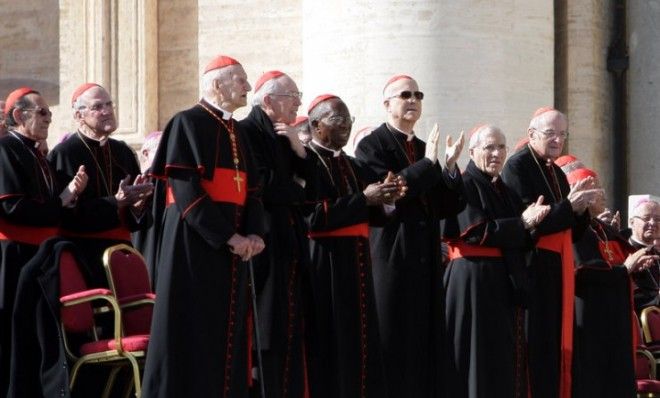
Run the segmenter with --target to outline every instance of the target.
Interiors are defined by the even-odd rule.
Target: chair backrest
[[[635,376],[636,380],[654,380],[656,376],[655,360],[651,353],[646,350],[641,349],[636,351],[635,360]]]
[[[151,319],[153,310],[153,304],[145,304],[145,301],[152,301],[155,297],[152,292],[149,277],[145,260],[137,250],[125,244],[120,244],[108,248],[105,252],[103,258],[110,288],[122,307],[122,321],[125,334],[129,335],[144,334],[150,334]]]
[[[80,270],[78,262],[72,253],[67,250],[62,250],[59,259],[60,298],[61,297],[84,291],[88,289],[87,284]],[[92,305],[88,302],[69,307],[61,307],[60,311],[61,321],[66,331],[76,333],[83,333],[94,329],[94,315]]]
[[[660,341],[660,308],[655,306],[651,306],[644,309],[643,310],[640,317],[644,335],[644,342],[647,344]]]

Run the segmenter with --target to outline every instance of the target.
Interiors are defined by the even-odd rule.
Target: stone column
[[[627,2],[630,66],[628,71],[629,97],[628,115],[629,147],[629,185],[631,194],[639,194],[646,193],[660,195],[660,134],[659,130],[660,90],[660,70],[658,66],[660,62],[660,29],[657,22],[660,18],[660,3],[656,1],[648,1],[631,0]]]
[[[522,2],[513,0],[490,2],[467,1],[459,2],[440,2],[436,0],[359,2],[304,0],[303,5],[303,75],[306,102],[319,93],[332,92],[342,97],[356,117],[355,130],[365,126],[376,126],[384,121],[385,115],[382,103],[382,88],[391,75],[402,73],[414,76],[425,93],[423,116],[416,127],[417,134],[425,139],[434,122],[440,124],[442,133],[456,135],[461,130],[468,131],[479,122],[491,122],[501,127],[507,135],[510,148],[525,134],[530,117],[536,107],[554,103],[554,23],[552,2],[538,0]],[[462,166],[466,163],[468,151],[464,151]]]
[[[109,90],[116,104],[119,127],[113,136],[138,146],[145,134],[157,127],[158,117],[157,20],[157,0],[60,0],[60,28],[61,32],[60,45],[61,60],[60,77],[60,102],[66,106],[62,108],[63,125],[72,128],[70,111],[64,111],[70,104],[71,94],[79,84],[90,81],[99,83]]]

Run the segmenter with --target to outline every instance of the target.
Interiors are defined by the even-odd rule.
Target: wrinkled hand
[[[298,136],[297,129],[287,124],[279,122],[274,123],[274,128],[277,135],[283,136],[287,137],[290,143],[292,149],[299,157],[304,159],[307,155],[303,145]]]
[[[616,230],[620,229],[621,216],[619,210],[613,213],[611,209],[605,209],[605,211],[601,213],[596,216],[599,220],[606,224],[611,226]]]
[[[593,186],[594,182],[593,177],[587,177],[573,185],[567,197],[571,204],[573,211],[578,214],[583,214],[587,207],[597,199],[599,195],[603,195],[604,191],[601,189],[589,188]]]
[[[133,189],[136,189],[136,187],[144,187],[144,190],[140,189],[136,194],[138,199],[132,206],[134,210],[141,212],[143,209],[146,202],[147,198],[153,194],[153,185],[150,181],[149,177],[143,174],[139,174],[135,179],[132,185]]]
[[[660,256],[653,254],[649,254],[648,249],[646,248],[642,248],[628,256],[624,263],[629,273],[641,271],[648,268],[660,259]]]
[[[440,133],[439,128],[437,122],[433,127],[432,131],[429,134],[428,139],[426,145],[425,153],[425,157],[430,160],[434,165],[438,159],[438,146]]]
[[[131,185],[130,180],[131,176],[127,175],[124,179],[120,181],[119,187],[115,195],[118,207],[123,208],[129,206],[140,205],[144,206],[144,201],[153,191],[153,184],[149,182],[144,182],[147,178],[140,174],[136,179],[135,183]]]
[[[455,143],[452,143],[453,139],[449,134],[446,138],[445,157],[446,166],[449,171],[453,172],[457,161],[462,151],[464,144],[464,133],[465,132],[461,131],[457,140]]]
[[[264,250],[265,246],[265,244],[263,240],[260,236],[252,234],[249,234],[247,237],[251,244],[252,254],[252,256],[255,256],[259,254]]]
[[[77,199],[78,195],[82,193],[86,187],[88,180],[88,176],[86,173],[84,165],[81,165],[73,179],[69,183],[60,195],[61,200],[64,207],[68,207],[73,205]]]
[[[240,257],[243,261],[247,261],[251,257],[252,253],[252,242],[246,237],[236,233],[231,236],[231,237],[227,242],[230,248],[230,252]]]
[[[532,229],[536,227],[547,215],[550,211],[550,205],[543,205],[544,198],[543,195],[540,195],[535,203],[533,203],[526,208],[521,217],[524,225],[526,229]]]

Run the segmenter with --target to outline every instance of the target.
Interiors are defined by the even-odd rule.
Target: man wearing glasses
[[[21,269],[36,252],[40,244],[47,239],[57,235],[61,220],[70,216],[76,203],[76,197],[84,191],[87,181],[84,169],[79,163],[71,178],[62,185],[58,185],[54,172],[39,149],[39,142],[46,139],[51,121],[51,112],[46,102],[39,92],[24,86],[14,91],[8,96],[4,109],[9,131],[0,141],[0,255],[2,259],[0,266],[0,396],[6,396],[9,379],[10,348],[12,325],[12,312]],[[51,391],[32,392],[31,388],[42,388],[34,379],[19,381],[26,373],[14,371],[14,396],[44,396],[53,395]],[[22,352],[17,354],[32,358],[29,354]],[[31,315],[19,312],[16,316]],[[28,361],[23,357],[23,365]],[[67,379],[64,373],[64,384]],[[59,365],[53,371],[57,372]]]
[[[649,254],[660,254],[654,247],[654,240],[660,237],[660,204],[655,200],[643,197],[636,200],[632,205],[629,220],[629,225],[632,233],[629,239],[629,243],[636,249],[646,248]],[[660,263],[656,260],[650,267],[638,271],[631,274],[635,283],[634,297],[636,310],[640,313],[642,309],[652,305],[660,305]]]
[[[429,136],[427,145],[414,134],[414,126],[421,115],[424,96],[413,77],[398,74],[387,82],[383,91],[383,101],[388,120],[359,142],[356,152],[357,159],[363,161],[382,180],[391,172],[404,178],[408,187],[407,194],[392,206],[385,205],[385,211],[390,215],[382,225],[370,227],[370,242],[372,258],[375,299],[382,345],[386,385],[389,397],[434,397],[444,386],[440,362],[446,354],[442,345],[443,307],[439,219],[458,213],[465,205],[462,196],[462,181],[456,162],[462,149],[464,140],[462,133],[455,144],[448,136],[444,159],[439,157],[439,132],[437,125]]]
[[[109,93],[102,87],[94,83],[87,83],[78,87],[72,97],[73,116],[78,129],[70,137],[53,148],[48,157],[60,182],[67,181],[73,177],[80,164],[84,165],[89,177],[89,187],[79,198],[75,215],[63,221],[63,235],[71,238],[81,249],[93,274],[91,279],[95,286],[102,286],[107,284],[101,257],[105,249],[115,244],[122,243],[130,244],[130,232],[146,228],[151,223],[151,218],[144,210],[145,199],[151,194],[153,187],[140,173],[140,169],[132,149],[124,142],[109,137],[118,128],[113,103]]]
[[[544,199],[543,204],[550,205],[551,211],[532,233],[532,238],[538,239],[530,267],[530,289],[528,311],[529,376],[532,396],[553,398],[571,396],[571,374],[574,283],[574,270],[571,239],[578,240],[588,225],[590,217],[586,207],[600,195],[591,177],[581,181],[570,187],[564,173],[553,161],[560,156],[568,135],[568,121],[564,114],[551,107],[544,107],[535,112],[530,122],[528,130],[529,143],[508,160],[502,172],[503,181],[520,196],[525,206],[535,203],[541,194]]]
[[[303,316],[303,306],[307,305],[308,298],[303,296],[309,282],[306,274],[309,261],[309,243],[302,208],[305,201],[304,187],[298,181],[305,180],[308,187],[311,180],[310,174],[314,169],[313,157],[299,140],[296,129],[290,126],[295,120],[302,96],[295,82],[287,75],[279,71],[268,71],[258,79],[254,88],[253,108],[247,118],[239,123],[248,138],[250,149],[255,159],[263,187],[263,204],[266,215],[265,250],[256,260],[257,266],[256,284],[257,292],[265,388],[268,397],[302,397],[305,393],[307,371],[305,362]]]

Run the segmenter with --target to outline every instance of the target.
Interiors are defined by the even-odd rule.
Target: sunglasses
[[[45,108],[37,107],[39,108],[26,108],[22,110],[25,111],[33,111],[40,116],[44,117],[48,116],[52,116],[52,112],[49,109]]]
[[[392,98],[397,97],[402,99],[405,100],[412,98],[413,96],[418,100],[423,100],[424,98],[424,93],[420,91],[410,91],[406,90],[401,92],[397,95],[394,95],[389,98]]]

